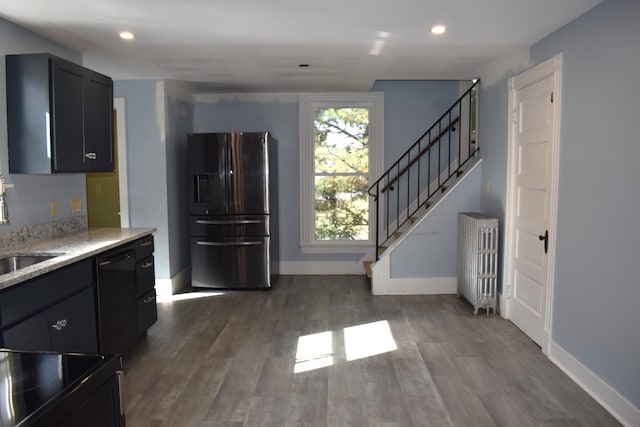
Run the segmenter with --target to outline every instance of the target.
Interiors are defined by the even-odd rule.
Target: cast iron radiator
[[[498,221],[498,219],[474,212],[465,212],[458,215],[458,253],[457,294],[466,298],[474,306],[474,315],[477,314],[479,308],[484,308],[488,316],[490,309],[496,312],[497,298]]]

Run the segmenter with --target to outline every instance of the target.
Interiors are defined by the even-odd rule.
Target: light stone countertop
[[[58,256],[12,272],[0,275],[0,291],[27,280],[93,256],[113,248],[151,234],[157,230],[154,228],[95,228],[58,237],[45,238],[28,243],[0,249],[0,258],[11,255],[28,254],[53,254]]]

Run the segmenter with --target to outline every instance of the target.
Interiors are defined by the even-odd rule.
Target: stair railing
[[[387,242],[398,233],[401,227],[414,219],[415,214],[421,209],[429,208],[436,194],[445,191],[452,177],[463,174],[463,167],[479,150],[476,139],[478,81],[476,82],[369,188],[369,195],[373,197],[375,208],[376,261]]]

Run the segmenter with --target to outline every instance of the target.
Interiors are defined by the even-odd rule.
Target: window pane
[[[369,147],[368,135],[369,113],[368,108],[351,108],[315,108],[314,113],[314,169],[316,173],[328,173],[335,172],[339,173],[350,172],[368,173]]]
[[[368,180],[366,176],[315,176],[315,240],[368,240],[369,229],[368,222],[368,213],[369,203],[367,191],[368,187]]]

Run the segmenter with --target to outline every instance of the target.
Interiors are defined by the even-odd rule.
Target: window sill
[[[364,254],[374,249],[372,244],[362,243],[364,244],[335,245],[323,245],[319,244],[313,245],[301,246],[301,252],[307,254],[328,254],[351,253],[359,253]]]

